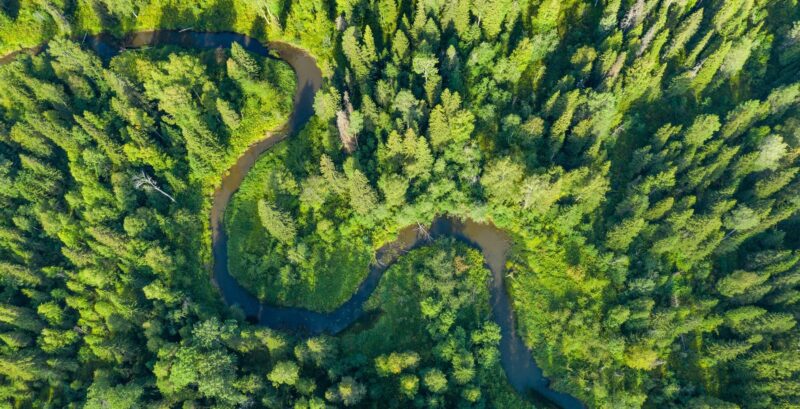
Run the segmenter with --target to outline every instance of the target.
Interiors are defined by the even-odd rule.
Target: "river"
[[[314,95],[322,83],[322,76],[314,58],[302,50],[284,42],[271,42],[266,46],[247,36],[234,33],[219,33],[167,30],[135,32],[121,39],[102,34],[75,39],[107,60],[125,50],[158,45],[171,45],[189,48],[226,48],[237,42],[250,52],[269,57],[271,50],[293,67],[298,83],[294,99],[294,109],[287,123],[250,146],[224,175],[214,194],[210,220],[214,264],[212,279],[228,305],[238,305],[248,317],[255,318],[260,325],[307,335],[326,333],[335,335],[348,327],[363,315],[363,304],[377,287],[384,272],[400,256],[412,248],[423,245],[438,237],[455,237],[481,250],[487,266],[492,272],[490,288],[493,317],[501,329],[500,353],[502,366],[511,385],[524,396],[532,389],[538,398],[565,409],[580,409],[586,406],[573,396],[550,389],[549,383],[533,359],[531,352],[517,333],[511,301],[504,284],[506,257],[511,244],[508,236],[492,224],[444,217],[436,218],[428,230],[429,235],[421,236],[416,226],[407,227],[400,232],[396,240],[380,248],[376,255],[377,264],[371,266],[367,277],[360,285],[352,297],[333,312],[321,313],[304,309],[263,304],[235,280],[228,271],[227,237],[222,222],[229,201],[259,157],[270,148],[302,128],[312,116]],[[19,52],[39,52],[47,46],[41,46],[15,52],[0,58],[0,65],[12,61]]]

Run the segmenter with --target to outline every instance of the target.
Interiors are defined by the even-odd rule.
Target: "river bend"
[[[171,45],[188,48],[227,48],[237,41],[248,51],[263,56],[274,56],[272,52],[292,66],[297,78],[297,88],[294,99],[294,109],[287,123],[250,146],[224,175],[219,186],[214,193],[210,217],[213,257],[213,280],[227,305],[238,305],[248,317],[255,318],[260,325],[309,335],[323,333],[338,334],[363,315],[363,305],[377,287],[382,275],[398,257],[414,247],[425,245],[432,239],[443,237],[454,237],[481,250],[487,266],[492,272],[490,289],[493,318],[501,329],[500,349],[502,366],[515,390],[524,395],[531,389],[540,397],[564,409],[578,409],[586,407],[573,396],[550,389],[549,383],[533,359],[531,352],[517,333],[511,301],[504,285],[505,262],[511,242],[505,233],[491,224],[443,217],[434,220],[425,237],[419,235],[416,226],[404,228],[395,241],[384,246],[377,251],[375,264],[351,298],[333,312],[321,313],[300,308],[274,306],[262,303],[235,280],[228,270],[227,236],[222,221],[229,201],[259,157],[274,145],[301,129],[313,115],[313,100],[322,83],[322,75],[313,57],[304,51],[287,43],[271,42],[266,46],[256,40],[242,34],[167,30],[135,32],[121,39],[104,34],[75,39],[107,61],[124,50],[161,45]],[[10,63],[21,52],[35,53],[45,49],[45,45],[19,51],[0,57],[0,64]]]

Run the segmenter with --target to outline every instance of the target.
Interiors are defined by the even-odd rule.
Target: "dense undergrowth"
[[[277,147],[259,162],[228,210],[232,271],[267,301],[330,310],[356,288],[370,253],[409,225],[425,226],[439,213],[492,221],[514,238],[507,276],[521,332],[555,386],[598,408],[792,408],[800,404],[799,302],[800,251],[800,119],[800,9],[795,0],[397,1],[134,2],[21,0],[4,6],[0,22],[0,50],[8,51],[56,37],[160,27],[239,31],[261,39],[285,39],[312,50],[329,81],[315,102],[316,115],[300,135]],[[113,405],[319,407],[373,402],[401,407],[433,405],[422,368],[403,365],[406,337],[390,338],[415,328],[386,314],[346,335],[395,357],[399,377],[375,378],[384,361],[368,354],[319,364],[309,350],[326,351],[328,345],[249,326],[236,311],[216,307],[204,267],[202,186],[218,177],[232,158],[213,149],[191,154],[204,126],[222,127],[222,111],[243,121],[259,119],[241,109],[241,96],[224,94],[241,86],[199,80],[191,56],[153,70],[142,57],[142,74],[120,83],[103,68],[64,42],[48,54],[3,67],[2,122],[0,129],[0,252],[2,261],[2,398],[21,406]],[[459,384],[460,363],[450,359],[442,369],[447,382],[444,405],[516,407],[521,402],[499,404],[485,373]],[[410,258],[399,263],[372,300],[390,310],[413,301],[387,289],[415,284],[404,280],[403,267],[429,271]],[[183,116],[162,90],[171,81],[215,97],[196,98],[198,116]],[[145,162],[180,205],[153,191],[135,191],[129,182]],[[100,127],[133,142],[118,148],[93,131]],[[438,343],[420,339],[418,353]]]

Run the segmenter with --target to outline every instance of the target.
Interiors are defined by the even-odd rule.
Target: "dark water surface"
[[[441,217],[434,220],[426,237],[420,236],[415,225],[401,230],[397,240],[380,248],[375,256],[378,263],[370,267],[369,275],[360,285],[352,297],[333,312],[321,313],[299,308],[274,306],[262,303],[235,280],[228,271],[227,237],[222,222],[227,205],[258,158],[271,147],[302,128],[313,114],[313,99],[322,82],[321,72],[312,56],[288,43],[272,42],[266,46],[256,40],[242,34],[165,30],[133,33],[121,39],[102,34],[75,40],[107,60],[127,49],[161,45],[171,45],[189,48],[229,48],[234,41],[240,43],[246,50],[262,56],[277,56],[291,65],[296,74],[298,86],[294,99],[294,110],[288,122],[280,129],[266,134],[263,139],[247,148],[223,177],[220,185],[215,192],[210,216],[214,265],[212,279],[228,305],[238,305],[248,317],[255,318],[260,325],[310,335],[325,333],[336,334],[347,328],[364,315],[363,305],[377,287],[381,277],[388,267],[407,251],[441,237],[453,237],[480,249],[493,275],[490,288],[493,317],[501,329],[500,353],[502,365],[512,386],[524,396],[532,389],[537,397],[564,409],[579,409],[585,407],[580,401],[570,395],[552,390],[522,339],[516,332],[513,308],[504,284],[505,263],[510,241],[505,233],[491,224]],[[45,49],[46,45],[16,52],[0,57],[0,65],[10,62],[21,52],[35,53]]]

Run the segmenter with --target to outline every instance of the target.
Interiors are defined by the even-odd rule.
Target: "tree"
[[[456,92],[451,93],[449,89],[445,89],[441,96],[441,102],[431,111],[428,131],[431,145],[434,150],[441,151],[447,147],[452,145],[454,151],[459,151],[463,146],[469,140],[474,129],[474,117],[472,113],[466,110],[461,109],[461,100],[460,95]]]
[[[762,141],[758,156],[754,164],[755,170],[757,171],[769,169],[772,170],[776,170],[780,161],[787,154],[788,146],[779,135],[770,135]]]
[[[410,128],[406,133],[405,137],[402,143],[404,154],[407,158],[404,162],[404,168],[406,175],[409,179],[416,179],[424,182],[430,178],[434,162],[434,159],[427,141],[424,137],[416,135]]]
[[[383,175],[379,181],[378,185],[384,197],[384,200],[387,206],[391,208],[396,208],[404,205],[406,200],[405,198],[409,185],[409,181],[401,176],[396,174],[391,175]]]
[[[704,9],[701,8],[692,13],[689,17],[685,18],[677,28],[676,32],[672,37],[671,41],[664,54],[665,57],[670,58],[679,54],[684,48],[689,41],[697,32],[700,26],[703,16]]]
[[[448,382],[446,377],[444,373],[440,370],[436,368],[433,368],[426,371],[424,375],[424,383],[428,390],[434,393],[442,393],[446,390]]]
[[[339,194],[343,194],[347,191],[346,178],[337,170],[335,165],[330,157],[326,155],[322,155],[320,158],[320,166],[319,166],[321,175],[328,184],[330,190]]]
[[[42,284],[43,280],[40,274],[26,267],[6,262],[0,261],[0,279],[7,284],[33,287]]]
[[[372,211],[377,203],[377,197],[368,180],[364,174],[359,169],[353,169],[348,175],[348,186],[350,205],[357,214],[361,215],[365,215]]]
[[[37,333],[42,329],[42,325],[33,312],[26,308],[12,305],[2,304],[0,307],[0,322],[25,330],[32,332]]]
[[[749,350],[752,346],[750,343],[733,341],[728,341],[724,342],[716,342],[708,345],[708,356],[716,362],[714,363],[723,363],[731,361]]]
[[[378,12],[380,26],[385,38],[390,38],[395,32],[397,27],[399,12],[397,0],[379,0],[378,5],[379,14]]]
[[[34,4],[38,5],[45,10],[55,22],[60,32],[66,34],[70,34],[72,30],[72,27],[69,21],[58,5],[50,0],[35,0]]]
[[[276,13],[284,8],[284,5],[281,0],[257,0],[256,5],[259,15],[266,21],[268,25],[275,26],[279,29],[281,29],[281,25]]]
[[[326,394],[327,400],[336,401],[341,401],[346,406],[352,406],[356,405],[362,401],[367,391],[365,386],[358,382],[354,378],[347,376],[342,378],[336,387],[329,390]]]
[[[327,185],[327,179],[321,176],[311,177],[303,181],[302,192],[300,196],[300,200],[304,205],[314,209],[318,209],[323,205],[331,190],[331,186]]]
[[[107,378],[99,378],[88,388],[87,399],[84,409],[135,409],[145,407],[141,401],[144,390],[142,386],[134,384],[130,384],[112,385]]]
[[[472,386],[462,389],[462,397],[469,402],[478,402],[481,397],[481,392],[479,388]]]
[[[216,106],[222,120],[229,129],[234,130],[239,126],[241,119],[238,114],[231,105],[228,101],[218,98],[216,100]]]
[[[541,213],[545,212],[562,196],[561,187],[561,180],[559,179],[552,183],[551,175],[531,175],[523,180],[520,192],[522,197],[522,208],[527,209],[533,207]]]
[[[701,115],[696,117],[694,121],[684,134],[684,140],[688,143],[695,146],[701,146],[706,141],[712,137],[714,133],[720,129],[720,125],[718,117],[715,115]]]
[[[743,205],[739,205],[726,217],[724,223],[726,227],[732,231],[746,231],[758,225],[760,221],[757,213],[749,207]]]
[[[633,369],[646,370],[650,370],[655,366],[658,356],[656,352],[644,345],[638,344],[640,345],[633,345],[626,348],[625,355],[625,364]]]
[[[383,376],[396,375],[409,368],[415,368],[419,362],[419,355],[415,352],[406,352],[400,353],[394,352],[388,355],[380,355],[375,360],[375,365],[378,375]]]
[[[690,409],[718,409],[739,409],[739,406],[729,402],[726,402],[720,399],[714,397],[708,396],[703,396],[701,397],[695,397],[690,400],[687,407]]]
[[[341,111],[336,112],[336,123],[342,145],[347,153],[353,153],[356,149],[358,145],[357,132],[354,132],[354,127],[350,120],[351,118],[349,114],[345,111],[339,110]]]
[[[267,377],[273,384],[276,388],[282,385],[294,385],[298,382],[300,369],[296,363],[292,361],[282,360],[277,363],[269,373]]]
[[[177,350],[171,362],[159,361],[153,371],[158,375],[167,374],[159,384],[160,390],[168,395],[184,393],[190,385],[196,385],[197,389],[201,396],[218,399],[233,404],[242,403],[246,398],[233,387],[235,380],[236,358],[225,350],[221,348],[206,349],[193,346],[183,346]]]
[[[442,24],[445,25],[452,23],[456,31],[462,38],[467,36],[470,25],[470,15],[471,1],[467,0],[454,0],[454,1],[445,2],[442,14]]]
[[[329,55],[331,50],[327,49],[332,46],[335,29],[334,23],[328,17],[328,4],[321,0],[312,0],[300,2],[292,2],[286,20],[283,31],[286,36],[301,42],[307,48],[319,52],[320,55]],[[277,10],[275,14],[281,14]]]
[[[520,11],[514,7],[514,3],[508,0],[491,0],[483,2],[474,2],[472,5],[472,13],[476,16],[478,24],[482,27],[487,38],[492,39],[496,37],[500,32],[502,23],[508,18],[507,14],[515,14]],[[512,23],[514,19],[509,18]]]
[[[139,18],[138,14],[142,8],[146,6],[146,2],[139,0],[101,0],[106,6],[111,14],[123,17],[128,17],[132,16],[135,18]]]
[[[358,34],[356,26],[351,26],[346,29],[342,36],[342,49],[350,64],[356,77],[360,81],[364,81],[370,70],[370,60],[364,58],[374,58],[363,51],[361,46],[357,38]]]
[[[559,98],[560,114],[556,120],[551,126],[550,131],[550,159],[555,158],[562,147],[566,136],[566,132],[572,123],[575,111],[580,103],[581,96],[578,90],[574,90],[561,98]]]
[[[740,104],[728,113],[723,124],[721,131],[721,135],[725,138],[733,138],[740,135],[751,125],[762,117],[768,111],[768,107],[760,101],[756,100],[750,100]]]
[[[763,199],[771,196],[785,187],[792,181],[800,168],[795,167],[784,169],[780,169],[772,173],[765,178],[758,180],[753,187],[753,191],[756,197]]]
[[[422,76],[425,82],[425,86],[426,94],[430,103],[433,103],[437,89],[441,81],[441,77],[438,72],[437,64],[439,63],[438,59],[432,54],[418,54],[413,57],[412,62],[413,72]]]
[[[609,248],[620,251],[625,251],[636,238],[639,233],[646,225],[645,220],[640,217],[633,217],[631,218],[626,218],[620,223],[615,224],[608,232],[606,236],[606,244]]]
[[[400,389],[403,394],[407,397],[411,399],[416,396],[419,384],[419,378],[415,375],[409,374],[400,376]]]
[[[278,209],[272,202],[263,199],[258,202],[258,213],[262,226],[276,239],[284,244],[293,243],[296,237],[296,228],[293,219],[286,213]]]
[[[452,378],[457,385],[465,385],[471,382],[474,378],[476,374],[474,357],[468,352],[464,351],[464,352],[455,354],[451,360],[453,365],[452,374]]]
[[[753,49],[756,45],[750,36],[741,37],[736,43],[734,43],[724,60],[720,68],[720,72],[724,75],[728,76],[732,76],[741,71],[744,65],[750,57]]]
[[[328,367],[336,356],[336,345],[334,341],[326,337],[313,337],[315,338],[310,338],[295,347],[295,356],[301,363],[306,362],[313,362],[317,367],[322,368]]]
[[[480,182],[491,201],[497,204],[509,205],[519,203],[520,199],[520,185],[525,175],[522,167],[514,162],[509,158],[504,158],[489,165],[481,178]]]
[[[321,121],[326,122],[331,120],[336,116],[338,111],[340,111],[340,97],[338,92],[335,88],[331,87],[326,91],[321,91],[316,94],[314,100],[314,111]]]
[[[717,283],[717,290],[723,295],[727,297],[732,297],[736,295],[744,293],[748,288],[762,284],[769,276],[739,270],[722,278]]]
[[[421,101],[417,100],[410,91],[403,89],[396,94],[392,107],[394,111],[399,112],[406,123],[410,126],[416,122],[420,113]]]
[[[780,56],[780,62],[784,65],[788,65],[793,61],[795,61],[800,54],[800,21],[795,21],[792,26],[788,31],[783,41],[783,50]]]
[[[393,45],[392,51],[394,60],[398,62],[402,61],[406,59],[408,55],[409,42],[408,38],[401,28],[400,30],[395,31],[394,37],[392,41]]]
[[[49,353],[54,353],[63,352],[78,341],[79,337],[78,333],[71,329],[67,330],[62,330],[51,328],[43,328],[37,341],[42,351]]]

